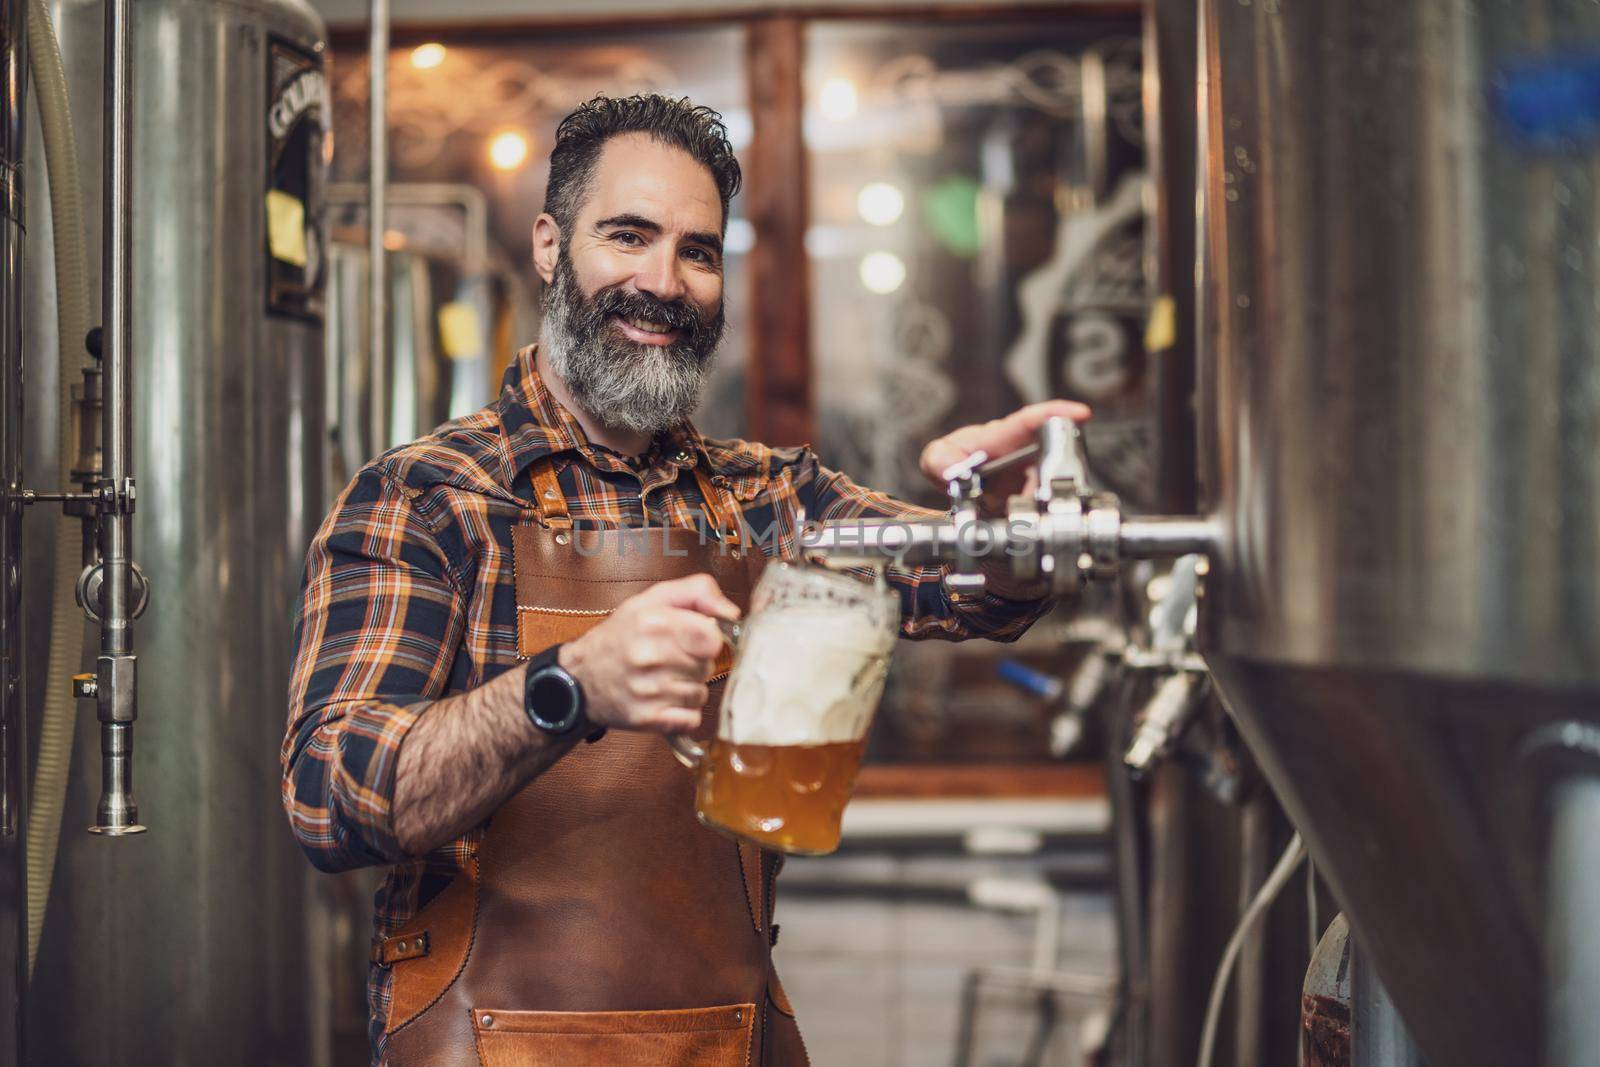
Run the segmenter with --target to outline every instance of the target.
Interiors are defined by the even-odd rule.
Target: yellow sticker
[[[477,309],[471,304],[460,300],[442,304],[437,313],[441,346],[445,355],[452,359],[472,359],[482,354],[484,346]]]
[[[1147,353],[1156,353],[1172,347],[1176,339],[1176,310],[1174,298],[1169,294],[1165,294],[1157,299],[1150,312],[1145,335],[1145,349]]]
[[[266,194],[269,250],[273,258],[302,268],[307,265],[308,259],[305,229],[305,210],[302,200],[278,189],[269,189]]]

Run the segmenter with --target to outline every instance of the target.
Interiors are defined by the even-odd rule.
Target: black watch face
[[[576,682],[560,668],[546,667],[529,678],[526,693],[526,709],[530,718],[540,729],[553,733],[565,733],[576,726],[581,715],[581,707]]]

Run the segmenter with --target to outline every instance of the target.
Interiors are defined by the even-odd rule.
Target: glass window
[[[1074,17],[1010,22],[821,21],[811,25],[807,37],[805,138],[810,158],[810,224],[817,443],[825,462],[900,498],[943,507],[944,497],[917,470],[925,442],[959,425],[1002,416],[1023,404],[1052,397],[1082,398],[1096,409],[1088,436],[1094,475],[1135,507],[1149,495],[1151,405],[1144,373],[1143,334],[1147,304],[1141,40],[1138,17]],[[1058,631],[1042,624],[1018,645],[903,646],[874,740],[876,760],[1038,760],[1046,751],[1049,710],[1022,699],[997,678],[998,660],[1011,655],[1060,669]]]

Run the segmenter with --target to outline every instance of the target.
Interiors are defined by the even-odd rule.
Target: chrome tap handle
[[[1061,417],[1049,418],[1040,428],[1038,442],[1033,448],[1039,454],[1037,500],[1041,507],[1062,496],[1085,496],[1089,491],[1087,474],[1088,462],[1081,429],[1072,420]]]

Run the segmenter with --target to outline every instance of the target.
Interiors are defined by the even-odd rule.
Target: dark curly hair
[[[681,148],[710,171],[720,195],[725,228],[729,203],[741,185],[741,170],[733,152],[721,114],[708,107],[693,104],[688,98],[675,99],[649,92],[618,99],[599,94],[567,115],[557,128],[555,145],[551,153],[545,209],[559,224],[565,245],[578,212],[587,196],[601,150],[608,139],[628,133],[644,132],[661,143]]]

